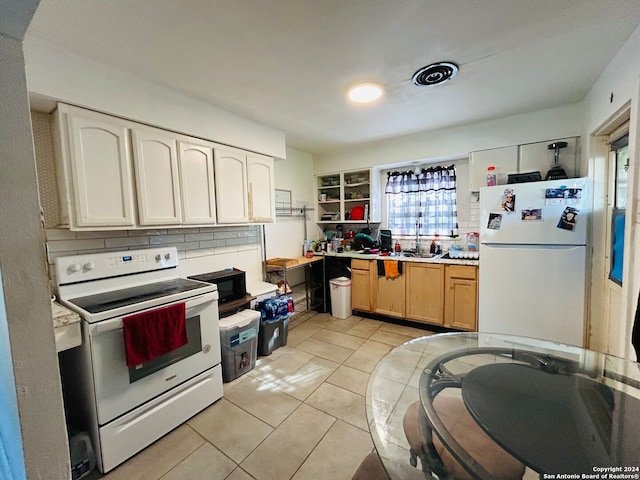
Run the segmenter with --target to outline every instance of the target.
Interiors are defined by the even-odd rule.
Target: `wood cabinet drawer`
[[[352,269],[365,270],[369,270],[370,260],[356,259],[352,259],[351,262],[351,267]]]
[[[464,279],[477,280],[477,266],[455,265],[447,265],[447,276],[451,278],[460,278]]]

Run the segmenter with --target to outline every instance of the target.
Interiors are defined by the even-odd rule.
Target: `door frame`
[[[637,114],[629,101],[590,135],[589,175],[593,180],[593,212],[591,226],[592,236],[591,294],[590,302],[588,347],[594,350],[612,353],[619,356],[634,359],[635,355],[630,342],[640,275],[634,272],[640,262],[640,255],[635,255],[638,239],[638,228],[634,221],[636,217],[640,179],[636,176],[634,166],[638,161],[639,124],[635,121]],[[608,141],[611,134],[628,120],[629,124],[629,160],[625,239],[623,275],[624,281],[620,289],[618,316],[619,328],[612,328],[612,319],[608,317],[609,285],[609,245],[611,222],[608,195],[613,194],[615,180],[612,176],[611,158]],[[616,338],[611,338],[610,333],[617,333]]]

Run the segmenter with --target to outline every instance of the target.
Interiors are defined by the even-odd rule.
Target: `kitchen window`
[[[456,198],[456,171],[454,165],[447,167],[440,166],[413,170],[388,172],[385,190],[388,216],[387,224],[393,235],[406,236],[442,236],[453,237],[458,235],[458,228]]]

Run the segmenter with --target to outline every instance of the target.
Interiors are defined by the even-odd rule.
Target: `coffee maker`
[[[379,232],[379,243],[381,252],[391,252],[393,249],[392,239],[392,235],[391,230],[380,229]]]

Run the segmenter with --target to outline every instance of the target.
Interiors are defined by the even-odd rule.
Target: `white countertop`
[[[80,317],[78,314],[52,300],[51,305],[55,339],[57,352],[72,348],[80,345],[82,341]]]
[[[411,262],[432,263],[463,265],[479,266],[479,259],[462,259],[442,258],[442,255],[436,255],[435,257],[427,258],[414,257],[394,254],[386,256],[375,254],[367,254],[348,251],[342,253],[332,252],[324,252],[314,253],[314,255],[319,256],[324,255],[328,257],[349,258],[354,258],[370,260],[394,260]]]
[[[58,328],[64,326],[69,325],[80,322],[80,316],[76,313],[54,301],[51,302],[53,322],[54,328]]]

